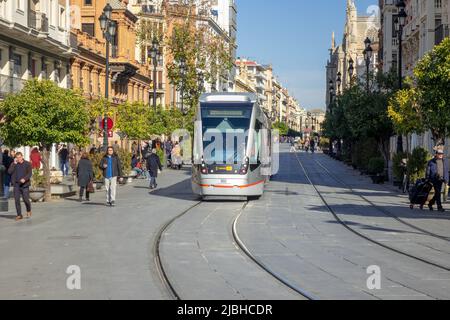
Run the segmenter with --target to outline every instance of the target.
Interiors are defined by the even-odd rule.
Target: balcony
[[[28,17],[28,27],[37,31],[44,33],[48,33],[48,19],[44,13],[38,12],[31,10],[29,10]]]
[[[13,94],[18,92],[22,90],[24,87],[26,81],[21,79],[21,78],[12,77],[4,75],[0,75],[0,99],[4,99],[7,94]]]

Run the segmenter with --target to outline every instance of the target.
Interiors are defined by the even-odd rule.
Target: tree
[[[42,149],[42,160],[45,179],[46,201],[51,200],[50,181],[50,153],[53,143],[65,142],[80,145],[85,145],[90,142],[88,138],[89,128],[89,112],[84,98],[77,92],[58,87],[54,82],[49,80],[41,81],[35,79],[27,82],[23,90],[17,94],[9,95],[1,105],[0,109],[5,119],[0,125],[0,135],[7,145],[14,147],[26,145],[30,146],[39,145]]]
[[[279,130],[279,135],[282,136],[286,136],[288,134],[289,130],[289,129],[286,123],[282,122],[277,122],[272,124],[272,129],[275,129]]]
[[[450,132],[450,38],[446,38],[443,42],[422,58],[414,69],[414,77],[408,81],[410,87],[399,92],[390,100],[389,107],[389,115],[395,124],[397,130],[401,132],[413,133],[422,133],[430,129],[434,141],[436,145],[443,145],[447,136]]]
[[[445,139],[450,132],[450,38],[446,38],[441,44],[437,46],[420,60],[414,70],[414,75],[417,86],[417,97],[419,107],[420,105],[419,113],[426,129],[431,130],[434,140],[437,145],[445,143]]]
[[[123,133],[131,140],[139,140],[146,139],[150,138],[151,133],[151,126],[149,126],[149,122],[151,114],[151,108],[141,102],[137,102],[131,103],[127,102],[118,106],[117,113],[117,128]]]

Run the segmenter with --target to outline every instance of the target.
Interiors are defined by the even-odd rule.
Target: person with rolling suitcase
[[[435,193],[433,201],[437,204],[439,212],[445,212],[442,203],[442,190],[443,186],[449,182],[449,168],[448,161],[445,157],[444,150],[439,148],[436,152],[435,158],[431,160],[428,164],[426,174],[426,179],[430,181],[433,185]],[[432,202],[428,205],[431,212],[434,210]]]

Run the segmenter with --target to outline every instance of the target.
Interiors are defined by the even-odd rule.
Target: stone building
[[[70,59],[73,49],[70,44],[69,9],[69,1],[63,0],[53,1],[33,0],[29,1],[23,0],[9,1],[0,1],[0,100],[8,93],[15,93],[21,90],[25,81],[34,78],[55,80],[63,89],[69,87]]]
[[[364,58],[365,40],[368,37],[371,41],[374,54],[370,62],[370,72],[376,72],[378,69],[378,51],[379,41],[380,19],[378,10],[372,11],[370,15],[366,16],[358,16],[357,8],[353,0],[347,0],[346,15],[346,19],[342,44],[337,47],[333,32],[332,45],[330,49],[330,56],[326,68],[326,96],[327,106],[330,102],[330,80],[336,93],[341,92],[350,85],[351,78],[349,73],[350,61],[354,63],[354,75],[360,79],[365,79],[366,71],[366,63]],[[340,73],[342,82],[341,87],[338,87],[336,83],[338,73]]]
[[[71,35],[72,43],[76,48],[75,54],[71,59],[72,85],[73,89],[81,89],[88,100],[94,101],[105,96],[106,66],[106,43],[100,26],[99,19],[107,2],[113,7],[112,17],[118,24],[116,36],[112,45],[110,52],[109,96],[113,106],[126,102],[141,102],[148,104],[151,82],[149,67],[147,63],[136,60],[136,27],[137,17],[127,9],[127,1],[114,0],[110,1],[102,0],[93,1],[85,0],[72,0],[72,26]],[[102,132],[97,132],[92,137],[92,143],[100,143],[102,139]],[[118,132],[113,129],[112,141],[120,140]]]

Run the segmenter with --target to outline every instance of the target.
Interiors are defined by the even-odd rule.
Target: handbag
[[[91,193],[95,193],[95,190],[93,181],[91,180],[88,185],[87,188],[87,192]]]

